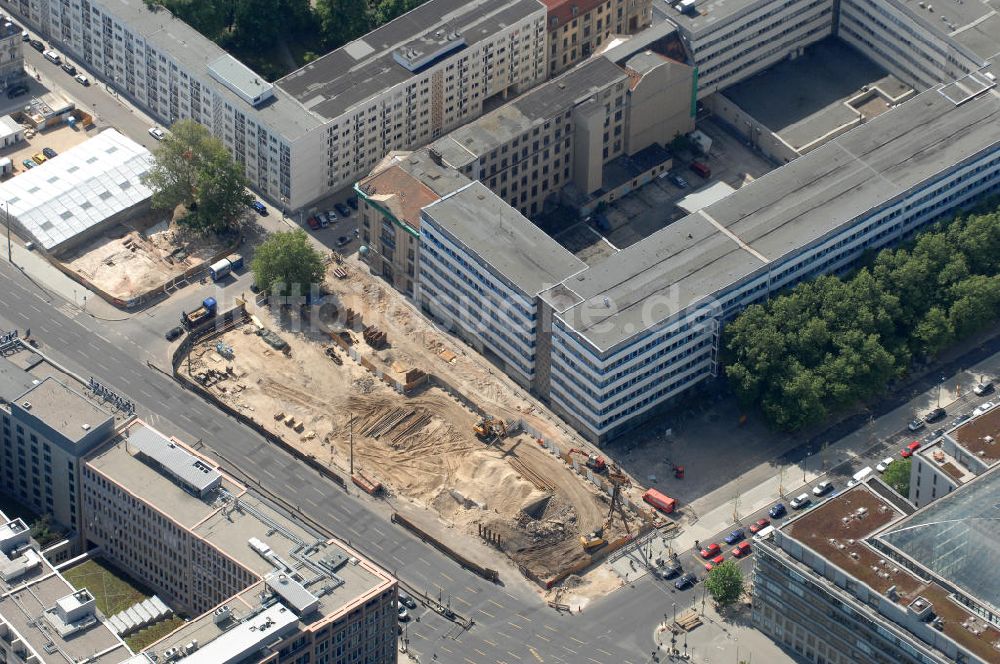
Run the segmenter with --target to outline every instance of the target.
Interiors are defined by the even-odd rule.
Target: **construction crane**
[[[489,415],[484,415],[473,427],[474,432],[477,437],[488,444],[505,438],[507,434],[507,429],[504,421]]]
[[[622,522],[627,534],[629,533],[627,518],[620,503],[620,498],[622,487],[631,487],[631,482],[627,475],[617,467],[613,465],[608,470],[608,479],[612,485],[612,490],[611,503],[604,527],[605,530],[611,527],[616,507],[620,514]]]
[[[571,448],[568,452],[569,455],[578,454],[586,457],[585,465],[596,473],[604,473],[607,469],[607,464],[604,458],[595,454],[589,453],[583,450],[576,448]]]

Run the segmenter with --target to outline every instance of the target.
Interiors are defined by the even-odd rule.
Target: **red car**
[[[750,533],[757,533],[770,525],[770,520],[762,518],[750,526]]]
[[[900,454],[902,458],[907,458],[911,457],[913,453],[917,451],[920,447],[920,441],[913,441],[906,447],[900,450]]]
[[[750,553],[750,543],[746,541],[742,542],[732,550],[732,556],[737,558],[741,557]]]
[[[307,220],[309,227],[313,230],[318,230],[322,227],[319,221],[315,216],[310,216]]]
[[[705,570],[710,571],[715,567],[723,563],[724,561],[724,555],[720,554],[709,561],[710,562],[705,563]]]
[[[722,552],[718,543],[712,543],[700,551],[700,554],[703,559],[708,559],[718,555]]]

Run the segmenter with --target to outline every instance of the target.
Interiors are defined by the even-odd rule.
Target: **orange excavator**
[[[568,452],[569,455],[578,454],[586,457],[585,465],[596,473],[604,473],[607,469],[607,464],[604,458],[595,454],[592,454],[577,448],[571,448]]]

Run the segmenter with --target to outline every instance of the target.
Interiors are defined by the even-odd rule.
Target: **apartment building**
[[[615,35],[632,35],[648,27],[652,21],[652,0],[543,0],[547,11],[547,42],[548,76],[554,77],[593,55]]]
[[[414,152],[391,153],[370,174],[355,186],[359,201],[360,238],[365,248],[361,255],[373,271],[398,290],[413,298],[417,276],[421,209],[468,184],[470,180],[460,173],[441,164],[441,160],[425,148]]]
[[[82,459],[98,445],[111,437],[114,431],[114,417],[99,407],[74,387],[52,376],[39,380],[5,358],[0,358],[0,418],[3,424],[0,439],[0,490],[40,514],[50,514],[54,522],[70,531],[79,532],[82,522],[80,491]]]
[[[29,527],[20,519],[10,520],[0,512],[0,660],[7,664],[71,664],[85,661],[94,664],[139,664],[128,647],[97,611],[94,597],[87,589],[77,591],[40,553],[37,543],[31,539]],[[148,664],[144,657],[140,664]]]
[[[975,410],[972,419],[946,431],[939,439],[919,450],[912,456],[909,496],[910,502],[920,508],[948,494],[986,472],[1000,461],[1000,408],[984,405]]]
[[[275,82],[267,82],[164,9],[126,0],[105,0],[65,3],[58,0],[17,0],[14,8],[29,24],[166,125],[187,117],[204,124],[229,147],[255,189],[282,207],[295,209],[356,182],[392,150],[413,149],[480,115],[484,109],[545,79],[545,7],[536,0],[433,0]]]
[[[503,368],[506,373],[525,388],[531,388],[539,370],[546,371],[547,356],[546,339],[539,331],[539,295],[551,286],[583,270],[585,264],[555,242],[479,181],[475,181],[423,208],[421,212],[418,301],[422,308]]]
[[[223,664],[253,662],[336,664],[343,662],[395,663],[396,659],[396,581],[345,544],[322,536],[284,514],[218,469],[216,464],[176,439],[165,436],[142,421],[134,421],[121,435],[94,451],[85,464],[81,480],[85,523],[82,534],[88,548],[99,547],[102,554],[179,610],[195,617],[144,652],[155,660],[187,664]]]
[[[6,90],[13,85],[24,80],[25,76],[23,57],[23,42],[21,36],[21,29],[12,23],[6,22],[0,25],[0,89]]]
[[[769,539],[754,538],[753,605],[752,616],[755,626],[806,660],[828,664],[943,664],[947,662],[983,663],[996,661],[996,644],[1000,638],[998,615],[1000,580],[994,564],[998,551],[995,530],[978,524],[991,509],[1000,475],[993,470],[929,506],[906,516],[863,483],[782,524]]]

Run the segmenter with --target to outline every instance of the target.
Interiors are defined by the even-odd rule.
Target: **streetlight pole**
[[[11,226],[10,222],[8,202],[4,201],[5,214],[5,218],[7,229],[8,255],[8,261],[13,265],[12,255],[11,234]]]

